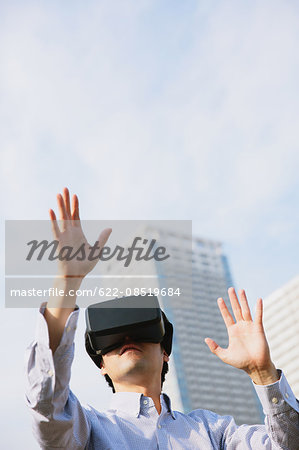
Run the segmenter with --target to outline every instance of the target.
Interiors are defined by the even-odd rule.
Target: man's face
[[[103,375],[108,374],[114,384],[123,383],[134,384],[146,380],[146,378],[156,376],[161,380],[161,374],[164,361],[169,361],[169,358],[159,343],[139,342],[135,342],[127,336],[124,343],[119,347],[102,356],[102,365],[101,372]]]

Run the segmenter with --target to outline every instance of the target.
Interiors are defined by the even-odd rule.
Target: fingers
[[[101,255],[101,251],[108,239],[112,231],[112,229],[111,228],[107,228],[102,231],[99,236],[93,247],[90,247],[99,250],[99,256]]]
[[[242,289],[240,290],[239,291],[239,297],[241,306],[242,314],[243,317],[245,321],[252,321],[252,318],[246,295],[245,291]]]
[[[97,244],[98,242],[100,248],[102,248],[104,246],[108,239],[112,231],[112,229],[110,228],[106,228],[108,229],[105,229],[101,232],[97,241]]]
[[[63,195],[64,203],[67,215],[69,220],[71,219],[70,199],[69,191],[67,187],[66,186],[63,190]]]
[[[53,235],[55,239],[59,239],[60,232],[59,227],[57,223],[56,215],[52,209],[50,209],[49,212],[50,217],[51,221],[51,224]]]
[[[217,348],[218,347],[219,347],[217,343],[213,340],[209,338],[205,338],[205,342],[208,346],[212,353],[214,353]]]
[[[79,225],[79,222],[76,221],[80,221],[79,210],[79,201],[77,195],[73,195],[72,200],[72,214],[71,216],[74,221],[75,221],[74,224],[75,226]]]
[[[232,286],[231,288],[228,289],[228,292],[230,301],[236,321],[240,321],[243,320],[242,312],[241,307],[238,300],[235,290]]]
[[[218,306],[219,308],[225,324],[227,328],[233,324],[235,323],[233,318],[228,309],[223,298],[218,298],[218,302],[217,300]]]
[[[58,208],[60,220],[65,221],[63,220],[68,220],[68,217],[65,205],[64,200],[61,194],[57,194],[57,198]]]
[[[67,187],[66,186],[63,190],[63,195],[59,194],[57,194],[57,201],[60,220],[64,223],[61,224],[64,231],[70,223],[71,219],[78,220],[80,220],[79,215],[79,206],[78,197],[74,194],[72,201],[72,205],[73,213],[71,212],[70,197],[69,191]],[[78,225],[75,222],[74,225]]]
[[[221,347],[213,340],[209,338],[205,338],[205,342],[208,346],[211,352],[217,356],[221,359],[223,360],[226,349],[225,349]]]
[[[262,318],[263,320],[263,303],[261,298],[260,297],[257,301],[256,308],[255,318],[254,320],[256,324],[263,325]]]

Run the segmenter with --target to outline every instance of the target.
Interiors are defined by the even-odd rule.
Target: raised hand
[[[60,221],[61,219],[61,230],[59,227],[55,213],[51,208],[49,211],[54,239],[59,241],[58,250],[59,251],[64,247],[72,248],[74,253],[83,246],[86,252],[86,257],[82,258],[75,258],[68,261],[67,259],[59,260],[59,271],[58,275],[62,277],[75,277],[82,278],[93,269],[99,259],[97,259],[90,261],[87,256],[89,251],[90,246],[83,232],[79,215],[79,203],[77,195],[73,195],[71,209],[69,190],[66,188],[63,189],[63,195],[59,194],[57,195],[57,199]],[[108,228],[103,230],[100,234],[97,240],[97,247],[102,248],[105,244],[112,230]],[[98,255],[100,250],[96,250]]]
[[[76,259],[65,259],[59,260],[58,271],[58,276],[54,281],[54,288],[57,288],[57,295],[50,297],[45,310],[44,316],[48,325],[50,348],[54,354],[60,342],[68,316],[72,313],[75,307],[76,297],[74,293],[79,289],[83,279],[94,267],[99,259],[90,261],[87,257]],[[58,207],[61,224],[60,229],[54,212],[51,208],[49,211],[54,239],[59,242],[58,247],[59,252],[64,248],[68,247],[72,249],[76,252],[83,244],[87,251],[90,247],[82,230],[79,214],[79,205],[78,198],[75,194],[72,199],[72,209],[70,203],[70,198],[68,189],[64,187],[63,195],[59,194],[57,196]],[[97,240],[97,247],[102,248],[108,239],[112,229],[105,229],[100,234]],[[72,291],[73,295],[69,295]]]
[[[234,288],[230,288],[228,291],[230,301],[235,318],[235,321],[222,298],[218,298],[218,305],[228,332],[229,344],[227,348],[222,348],[212,339],[206,337],[205,341],[212,353],[216,355],[224,362],[232,366],[243,370],[247,372],[256,384],[271,384],[279,379],[278,373],[270,357],[270,353],[264,330],[262,321],[263,311],[262,299],[258,299],[257,303],[255,319],[252,319],[251,314],[244,289],[239,291],[240,303]]]

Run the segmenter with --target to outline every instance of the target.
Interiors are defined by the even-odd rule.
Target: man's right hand
[[[44,315],[48,325],[50,343],[50,347],[53,353],[59,345],[64,330],[65,324],[69,316],[74,310],[76,302],[76,297],[68,295],[70,290],[75,291],[80,288],[81,283],[83,279],[94,267],[99,259],[91,261],[86,257],[81,261],[76,259],[59,261],[58,275],[54,282],[54,288],[57,288],[57,292],[62,292],[65,294],[55,297],[51,297],[48,302]],[[54,239],[59,241],[58,251],[67,246],[72,248],[72,255],[84,244],[87,255],[90,246],[82,230],[79,214],[79,205],[78,198],[75,194],[72,199],[72,211],[70,204],[70,198],[68,189],[64,187],[63,196],[59,193],[57,196],[58,207],[61,224],[61,229],[59,228],[54,210],[50,209],[50,215]],[[107,241],[112,230],[106,229],[101,232],[97,241],[97,247],[102,248]]]
[[[87,256],[91,246],[87,241],[82,229],[79,213],[79,203],[77,195],[73,195],[72,200],[72,210],[71,210],[69,190],[66,188],[63,189],[63,195],[59,194],[57,196],[58,210],[61,224],[59,229],[55,213],[51,208],[49,211],[54,239],[59,242],[58,248],[59,252],[63,247],[69,247],[73,249],[71,254],[73,254],[83,246],[85,250],[86,257],[81,261],[76,258],[69,261],[65,259],[61,261],[59,259],[58,276],[65,278],[69,277],[78,278],[84,278],[95,266],[99,259],[97,259],[90,261]],[[95,244],[100,249],[104,246],[108,239],[112,230],[109,228],[103,230],[100,234]]]

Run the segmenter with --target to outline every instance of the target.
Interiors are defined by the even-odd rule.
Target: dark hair
[[[163,364],[161,375],[161,389],[163,385],[163,384],[165,380],[165,376],[168,372],[169,369],[168,362],[164,361]],[[112,381],[109,375],[105,374],[104,376],[108,384],[112,389],[113,393],[115,393],[115,389]],[[161,347],[163,350],[162,344]]]

